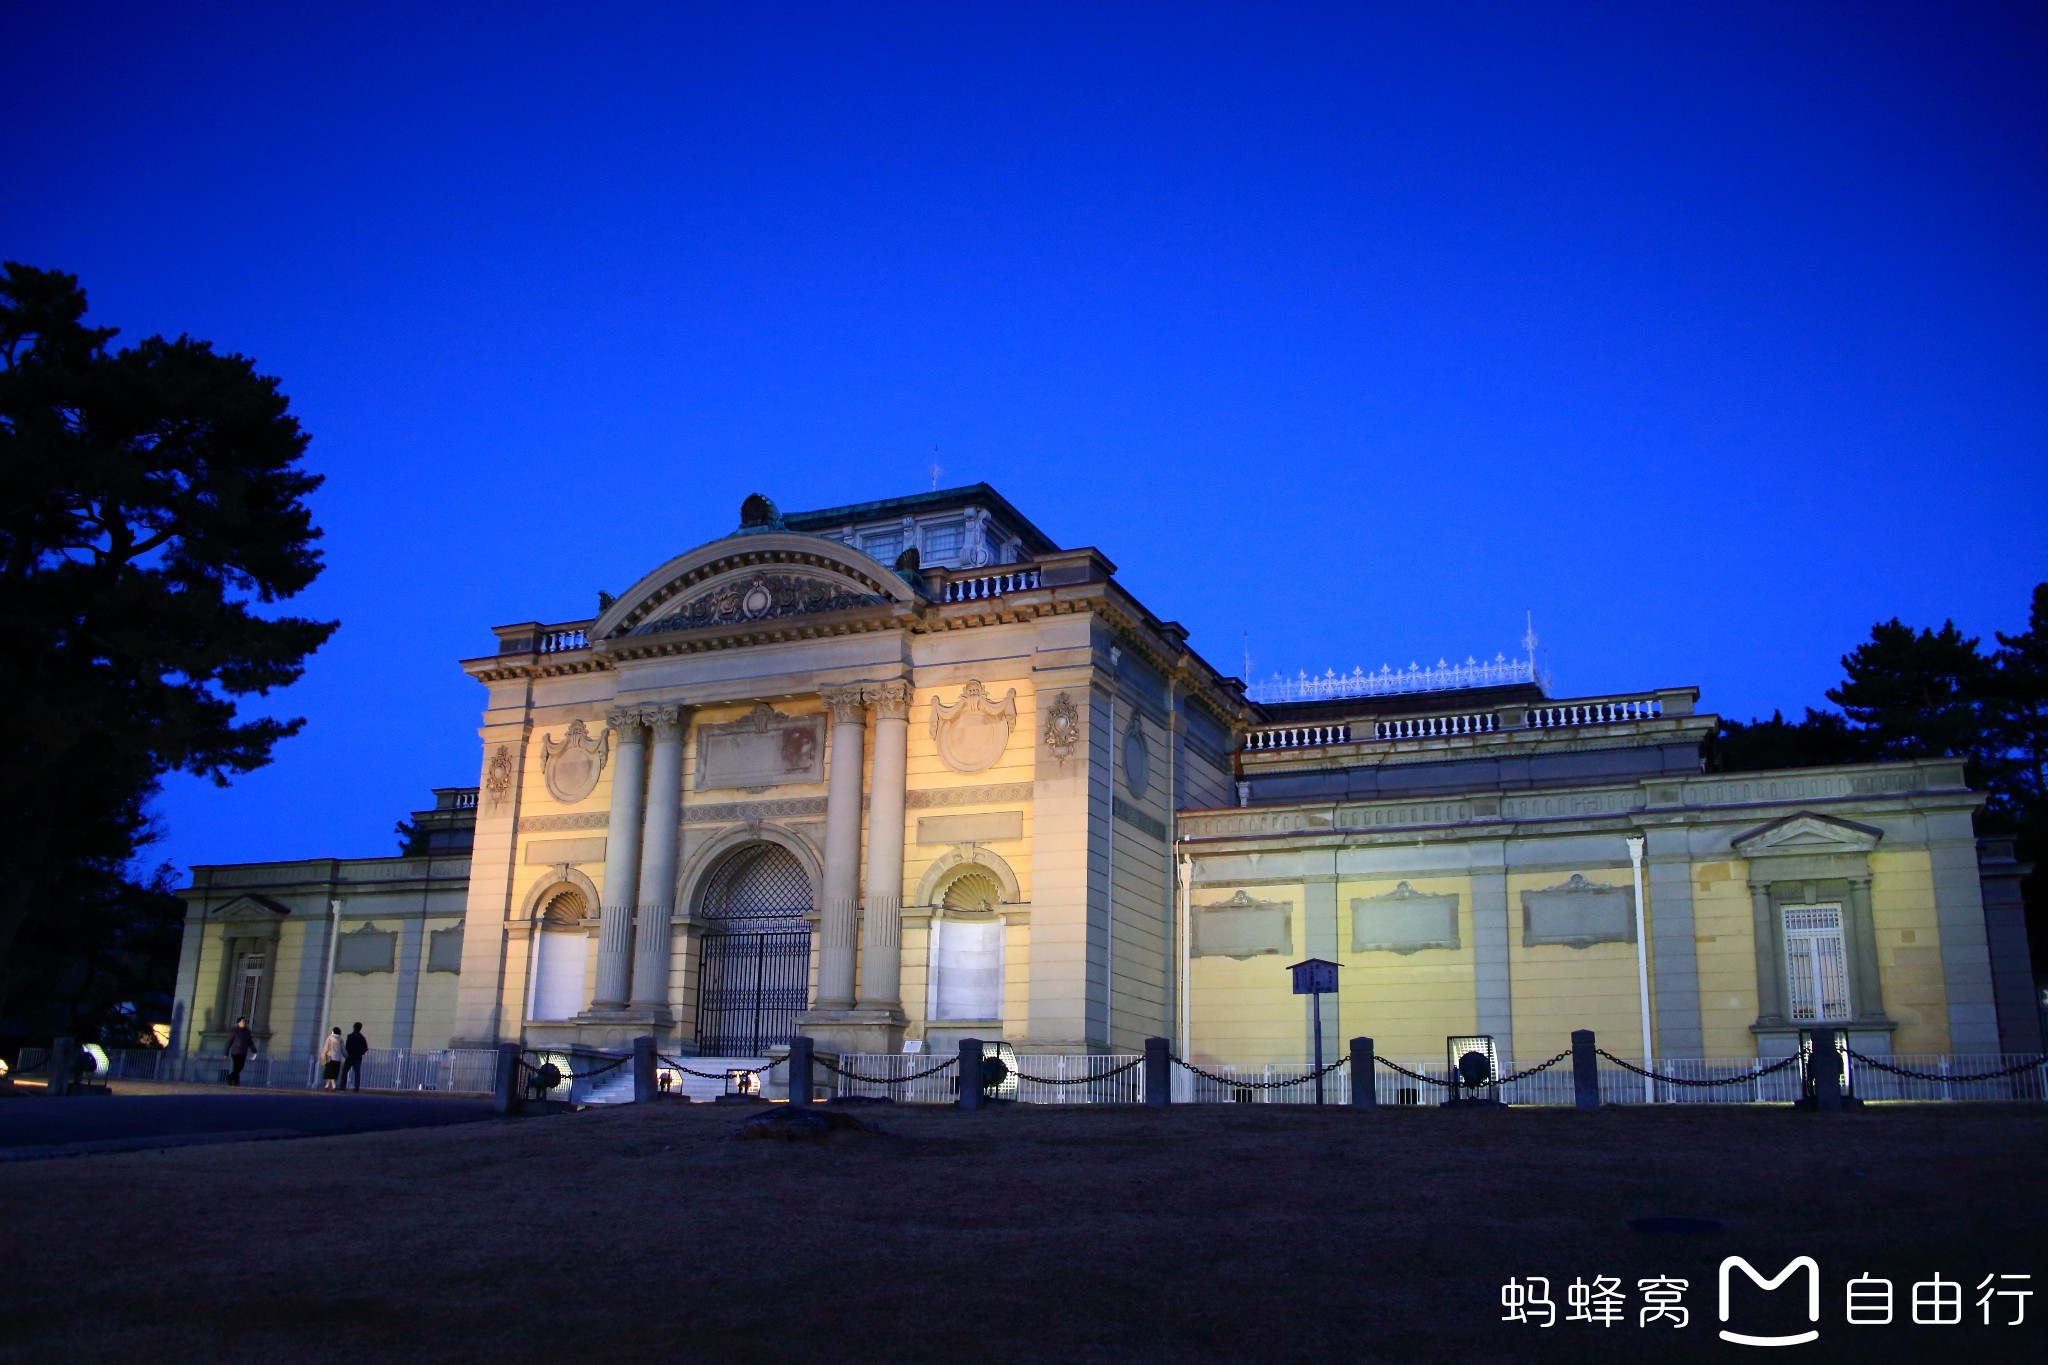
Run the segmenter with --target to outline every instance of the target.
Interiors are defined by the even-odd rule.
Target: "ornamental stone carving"
[[[1192,954],[1197,957],[1220,956],[1241,959],[1259,955],[1292,954],[1291,902],[1256,900],[1241,888],[1229,900],[1194,907]]]
[[[760,572],[741,577],[727,578],[658,619],[639,626],[632,633],[639,635],[715,626],[735,625],[764,620],[881,605],[888,600],[877,594],[862,591],[846,581],[800,574]]]
[[[1056,696],[1048,712],[1044,731],[1045,743],[1056,759],[1063,763],[1075,752],[1080,738],[1080,720],[1078,710],[1068,694],[1062,692]]]
[[[863,689],[857,687],[831,688],[822,690],[820,695],[835,724],[864,725],[866,717],[866,701]]]
[[[874,708],[876,719],[907,719],[912,692],[911,685],[906,681],[898,680],[870,686],[864,690],[867,701]]]
[[[610,740],[609,731],[597,738],[591,737],[584,721],[580,718],[571,721],[562,741],[558,742],[550,735],[544,735],[542,761],[545,785],[555,800],[571,805],[588,797],[596,786],[608,756]]]
[[[957,701],[948,705],[933,697],[930,730],[942,760],[952,770],[963,773],[981,772],[994,765],[1004,753],[1017,720],[1016,690],[1012,687],[1000,702],[991,699],[981,681],[970,679],[964,686]]]
[[[487,804],[493,810],[497,809],[508,797],[514,779],[514,767],[509,744],[499,744],[487,763],[484,785]]]
[[[1392,891],[1377,896],[1352,899],[1351,905],[1353,920],[1353,952],[1388,951],[1405,955],[1428,949],[1458,949],[1461,945],[1457,894],[1418,892],[1406,881],[1400,881]]]
[[[1566,882],[1545,889],[1522,892],[1525,947],[1556,946],[1584,949],[1599,943],[1635,943],[1634,896],[1631,887],[1591,882],[1582,875],[1574,872]]]
[[[786,715],[761,702],[748,716],[736,722],[701,726],[699,733],[696,789],[739,788],[757,792],[776,785],[817,782],[823,779],[823,735],[826,717],[821,713],[798,716]]]
[[[374,924],[366,923],[357,929],[338,937],[335,964],[336,971],[364,975],[394,972],[396,947],[398,935],[391,931],[377,929]]]

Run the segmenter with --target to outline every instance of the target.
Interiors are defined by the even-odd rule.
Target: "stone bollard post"
[[[1818,1028],[1812,1031],[1812,1049],[1809,1060],[1816,1109],[1821,1112],[1839,1112],[1842,1108],[1842,1091],[1841,1056],[1837,1049],[1837,1033],[1833,1028]]]
[[[1582,1111],[1594,1111],[1599,1109],[1601,1102],[1600,1098],[1595,1036],[1591,1030],[1576,1030],[1571,1033],[1573,1082],[1576,1108]]]
[[[959,1089],[957,1103],[962,1110],[978,1110],[981,1106],[981,1072],[982,1040],[969,1038],[960,1040],[958,1055]]]
[[[1144,1104],[1151,1107],[1163,1107],[1171,1104],[1171,1065],[1169,1040],[1163,1037],[1148,1037],[1144,1044],[1144,1060],[1142,1066]]]
[[[1376,1071],[1374,1062],[1375,1044],[1371,1037],[1358,1037],[1350,1040],[1349,1067],[1351,1091],[1351,1107],[1358,1109],[1377,1108],[1376,1087]]]
[[[76,1062],[78,1051],[75,1039],[68,1037],[59,1037],[52,1040],[48,1064],[49,1076],[46,1094],[53,1097],[68,1095],[73,1087],[73,1068]]]
[[[794,1104],[809,1104],[815,1097],[814,1068],[814,1040],[805,1035],[798,1034],[792,1038],[785,1066],[787,1081],[787,1100]]]
[[[516,1043],[500,1043],[498,1047],[495,1067],[493,1109],[497,1114],[516,1114],[521,1112],[521,1092],[519,1080],[519,1062],[521,1047]]]
[[[651,1034],[634,1037],[632,1044],[632,1071],[635,1103],[651,1102],[657,1095],[656,1039]]]

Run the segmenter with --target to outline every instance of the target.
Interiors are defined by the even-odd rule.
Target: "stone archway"
[[[809,1002],[814,881],[797,856],[779,842],[759,838],[730,848],[707,867],[691,905],[692,919],[702,926],[697,974],[696,1038],[700,1051],[709,1055],[756,1056],[770,1047],[789,1043]]]

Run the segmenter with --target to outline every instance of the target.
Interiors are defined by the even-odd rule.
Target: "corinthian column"
[[[614,708],[606,718],[616,737],[614,770],[600,911],[601,915],[598,966],[593,1009],[617,1009],[625,1006],[628,990],[633,914],[637,898],[643,817],[643,783],[646,755],[646,722],[638,708]]]
[[[911,688],[907,682],[898,681],[867,688],[867,697],[875,712],[875,741],[869,797],[869,824],[866,889],[861,939],[860,1008],[893,1010],[900,1008],[901,896],[903,878],[908,716]]]
[[[851,1008],[854,1001],[856,927],[859,904],[859,866],[863,756],[866,716],[864,695],[858,687],[826,690],[822,694],[833,720],[830,743],[825,850],[817,1009],[842,1010]]]
[[[632,963],[632,1004],[635,1009],[666,1010],[667,980],[678,850],[683,735],[687,725],[687,713],[674,706],[656,706],[642,712],[652,730],[653,742],[649,759],[645,830],[640,865],[638,923]]]

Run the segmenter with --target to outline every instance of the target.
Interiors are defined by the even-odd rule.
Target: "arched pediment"
[[[916,593],[894,570],[856,549],[824,538],[784,530],[729,536],[681,555],[645,576],[615,602],[589,631],[592,641],[655,633],[917,601]]]

